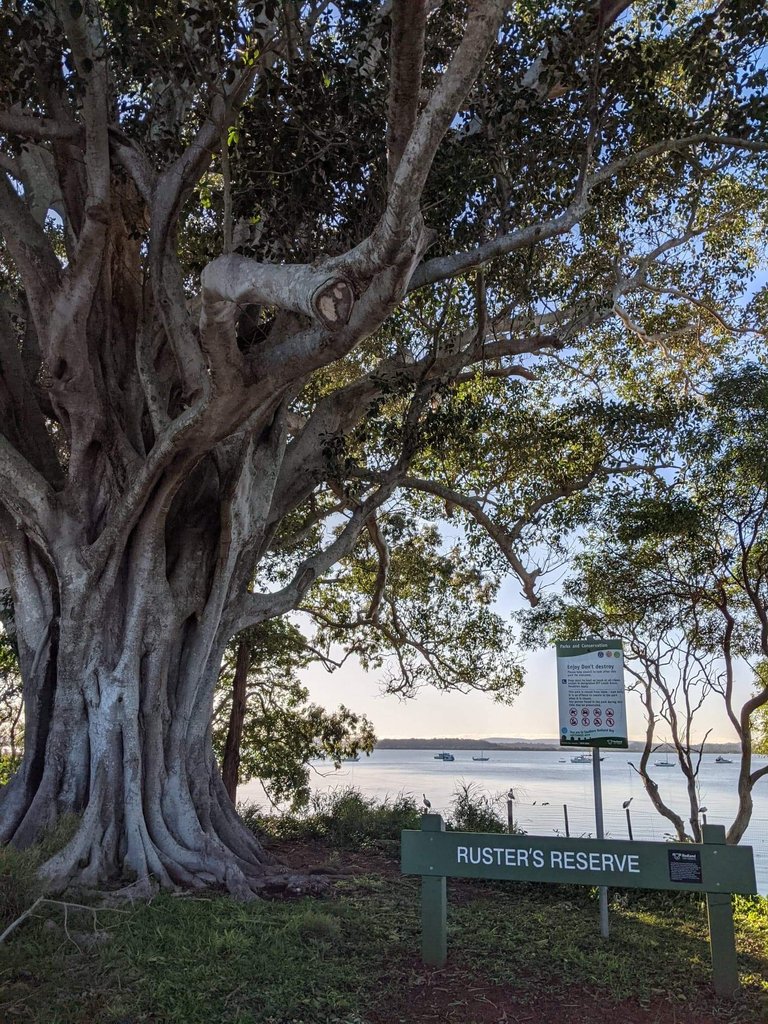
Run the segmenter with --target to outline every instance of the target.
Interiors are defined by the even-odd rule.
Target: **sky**
[[[330,709],[343,703],[353,711],[364,713],[372,720],[378,738],[488,737],[557,738],[559,731],[555,650],[540,650],[523,660],[527,682],[511,706],[497,704],[491,697],[478,693],[442,693],[427,687],[414,698],[407,700],[382,693],[381,676],[367,672],[352,658],[332,674],[319,667],[311,667],[302,675],[312,700]],[[735,742],[736,738],[720,700],[714,696],[696,717],[695,738],[700,738],[711,728],[709,742]],[[638,695],[627,693],[627,714],[630,739],[644,739],[645,721]],[[517,593],[519,586],[511,576],[502,588],[497,609],[503,615],[524,605]],[[750,689],[746,672],[737,682],[739,703],[748,698]],[[659,743],[670,737],[662,723],[656,731]]]

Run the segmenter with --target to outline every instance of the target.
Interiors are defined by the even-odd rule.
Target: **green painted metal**
[[[714,987],[717,994],[725,998],[731,998],[739,991],[739,983],[731,893],[707,893],[707,904],[711,957]],[[703,842],[716,846],[722,852],[729,848],[725,846],[725,828],[720,825],[703,825]]]
[[[422,875],[421,925],[423,962],[433,966],[443,966],[447,957],[447,916],[446,877],[466,877],[635,888],[698,891],[707,897],[714,988],[719,996],[731,998],[739,989],[731,893],[753,894],[757,892],[752,848],[726,845],[723,826],[705,825],[702,844],[684,844],[567,839],[537,836],[446,832],[441,815],[424,815],[420,831],[404,830],[401,835],[401,868],[403,873]]]
[[[445,876],[431,877],[427,875],[422,877],[421,895],[422,961],[429,966],[441,966],[445,963],[447,955],[447,893]],[[425,834],[444,834],[445,825],[441,816],[436,814],[422,816],[422,829]]]
[[[613,887],[752,894],[757,891],[751,847],[582,839],[569,839],[553,837],[405,830],[401,838],[401,868],[405,874],[578,884]]]

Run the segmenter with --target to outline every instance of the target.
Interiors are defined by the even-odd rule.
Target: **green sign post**
[[[401,837],[401,872],[422,876],[422,958],[427,965],[442,966],[447,957],[446,899],[446,877],[459,877],[701,892],[707,899],[714,986],[718,995],[731,997],[739,990],[731,898],[732,893],[755,894],[756,884],[752,847],[726,846],[723,826],[704,825],[704,843],[696,844],[577,839],[521,835],[445,832],[441,815],[424,815],[420,831],[404,830]]]

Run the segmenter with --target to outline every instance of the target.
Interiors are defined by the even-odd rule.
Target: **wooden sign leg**
[[[739,981],[731,893],[707,893],[707,907],[714,989],[719,997],[732,999],[738,993],[740,986]],[[705,843],[720,846],[725,846],[725,828],[720,825],[703,825],[703,838]]]
[[[707,904],[714,988],[718,996],[732,999],[739,991],[739,982],[731,894],[711,894],[707,894]]]
[[[443,967],[447,958],[447,889],[445,876],[422,876],[421,891],[421,906],[422,960],[426,965]],[[445,825],[440,815],[425,815],[422,819],[422,831],[445,831]]]

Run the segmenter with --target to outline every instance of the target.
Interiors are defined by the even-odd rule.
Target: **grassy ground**
[[[418,827],[419,808],[408,797],[380,804],[347,790],[300,818],[264,819],[251,810],[245,818],[265,836],[277,857],[301,873],[320,868],[333,882],[324,898],[295,897],[241,904],[213,892],[205,896],[161,895],[148,904],[83,909],[53,901],[42,902],[0,949],[0,1024],[291,1024],[584,1024],[609,1017],[627,1024],[757,1024],[768,1019],[768,900],[735,900],[743,994],[733,1002],[718,1002],[711,986],[705,910],[701,901],[686,894],[612,893],[611,941],[599,939],[596,893],[581,888],[459,881],[449,882],[449,962],[444,970],[425,969],[419,959],[419,882],[399,874],[397,837],[403,827]],[[76,823],[70,820],[39,849],[22,853],[0,849],[0,932],[36,900],[35,866],[65,841]],[[476,792],[459,792],[450,826],[481,831],[502,830],[503,822],[489,802]]]
[[[599,939],[597,902],[589,890],[454,881],[449,888],[449,964],[445,970],[427,970],[419,963],[418,881],[402,877],[392,856],[374,852],[339,852],[323,840],[278,841],[274,849],[297,867],[324,864],[340,871],[327,897],[240,904],[219,895],[199,897],[160,895],[148,905],[87,911],[44,902],[0,951],[0,1020],[55,1024],[380,1024],[403,1022],[573,1024],[620,1015],[623,1024],[755,1024],[768,1018],[768,900],[737,900],[737,922],[743,994],[734,1004],[718,1003],[711,990],[704,907],[697,900],[614,893],[611,942]],[[0,854],[0,879],[8,896],[13,874],[27,879],[17,854]]]

